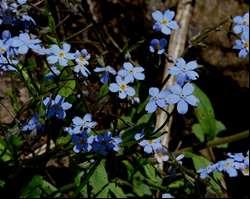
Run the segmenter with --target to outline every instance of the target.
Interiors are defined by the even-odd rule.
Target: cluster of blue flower
[[[29,29],[30,26],[36,24],[33,18],[28,15],[27,10],[30,8],[26,5],[27,1],[28,0],[16,0],[18,1],[10,0],[1,0],[0,3],[0,25],[7,25],[18,26],[22,26],[26,29]]]
[[[198,174],[199,173],[201,178],[207,178],[209,175],[210,174],[217,171],[221,172],[225,172],[231,177],[236,177],[238,174],[237,170],[241,171],[243,175],[249,176],[249,151],[245,157],[242,153],[236,153],[234,154],[228,153],[228,157],[226,160],[218,161],[217,163],[209,165],[208,167],[198,170]]]
[[[113,137],[111,132],[107,131],[101,134],[95,135],[91,130],[98,124],[94,121],[92,121],[92,115],[88,113],[83,118],[77,117],[73,118],[71,127],[69,127],[65,128],[65,132],[66,131],[72,136],[72,140],[75,145],[73,149],[76,153],[83,152],[90,152],[92,151],[102,155],[107,155],[109,152],[114,151],[118,151],[119,149],[119,144],[121,143],[121,139],[119,136],[115,137]]]
[[[169,67],[168,73],[176,77],[176,84],[164,90],[160,91],[160,89],[152,86],[149,90],[150,99],[148,104],[146,106],[146,112],[152,113],[156,111],[158,107],[163,108],[169,105],[177,104],[177,111],[181,114],[185,114],[188,110],[188,105],[196,106],[199,100],[192,94],[194,89],[190,81],[195,80],[199,77],[198,73],[193,70],[198,69],[198,65],[196,61],[192,61],[187,63],[183,58],[178,58],[175,62],[174,66]],[[176,21],[173,20],[175,15],[174,11],[167,10],[163,12],[157,11],[153,12],[152,16],[156,23],[153,26],[153,30],[157,31],[161,31],[164,35],[170,35],[172,31],[178,29],[178,25]],[[153,53],[162,54],[165,52],[165,48],[167,44],[167,40],[164,38],[159,39],[153,39],[150,43],[149,51]]]
[[[240,58],[244,58],[248,57],[249,53],[249,12],[241,16],[237,16],[233,18],[234,25],[233,28],[233,32],[236,34],[240,35],[240,39],[236,40],[234,44],[233,49],[235,49],[239,50],[239,56]]]

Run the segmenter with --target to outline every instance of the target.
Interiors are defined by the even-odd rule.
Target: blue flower
[[[244,58],[248,56],[249,54],[249,31],[248,29],[248,34],[243,34],[242,33],[241,38],[240,40],[236,40],[234,45],[233,48],[234,49],[240,50],[239,52],[239,56],[240,58]]]
[[[39,114],[34,114],[32,118],[23,126],[21,130],[25,132],[26,131],[30,131],[28,132],[35,131],[35,133],[41,129],[42,127],[42,126],[39,120],[38,115]]]
[[[167,106],[167,101],[166,99],[169,94],[169,91],[165,90],[161,91],[160,92],[158,88],[153,87],[149,89],[149,94],[151,97],[148,103],[145,108],[147,112],[152,113],[156,111],[157,107],[159,107],[163,108]]]
[[[135,95],[135,91],[134,88],[133,88],[128,85],[129,81],[128,79],[124,79],[124,81],[120,76],[116,76],[116,82],[118,83],[111,83],[109,86],[109,90],[112,92],[118,92],[119,94],[119,98],[124,99],[128,96],[130,96],[130,97]]]
[[[163,13],[158,10],[154,12],[153,11],[152,16],[155,21],[155,23],[153,27],[153,30],[157,31],[161,31],[163,34],[170,35],[172,30],[176,30],[178,27],[177,23],[173,19],[175,15],[175,12],[173,11],[167,10]]]
[[[46,110],[47,116],[48,118],[55,117],[59,119],[64,119],[66,117],[66,113],[65,110],[67,110],[71,108],[72,106],[73,105],[67,102],[64,102],[65,99],[59,95],[57,95],[54,100],[48,97],[43,100],[43,104],[47,107],[47,112]]]
[[[75,60],[77,64],[74,68],[74,70],[76,73],[80,73],[87,78],[90,73],[90,71],[84,66],[86,66],[90,63],[88,61],[90,58],[90,54],[86,51],[88,50],[85,49],[81,50],[81,52],[77,51],[76,51],[75,55],[76,59]]]
[[[154,152],[156,153],[162,150],[163,148],[162,144],[161,143],[161,139],[159,138],[151,140],[149,140],[143,139],[143,140],[139,142],[139,145],[143,147],[144,148],[144,152],[150,154]],[[137,141],[143,138],[144,136],[144,131],[140,131],[142,132],[135,134],[135,140],[137,140]]]
[[[65,43],[63,43],[63,47],[62,49],[58,46],[54,44],[49,49],[49,56],[47,58],[48,63],[51,64],[59,63],[62,66],[67,66],[69,60],[73,60],[75,58],[73,53],[71,53],[69,52],[71,47],[69,44]]]
[[[190,80],[195,80],[199,77],[198,73],[194,71],[198,66],[197,62],[195,61],[191,61],[187,63],[186,62],[183,58],[178,58],[174,66],[169,67],[169,72],[170,74],[175,76],[178,83],[178,84],[183,85],[185,81]]]
[[[0,40],[0,56],[3,55],[9,51],[9,49],[10,45],[7,43],[6,43],[2,40]]]
[[[162,198],[174,198],[171,194],[167,193],[163,193],[165,194],[162,194]]]
[[[245,157],[244,157],[243,153],[235,153],[237,154],[228,153],[227,155],[235,161],[241,162],[244,161]]]
[[[116,73],[115,69],[110,66],[105,66],[107,67],[96,67],[94,70],[94,72],[100,73],[104,73],[103,74],[100,80],[103,84],[109,83],[108,82],[109,78],[109,74],[116,75]]]
[[[157,150],[155,155],[156,159],[159,164],[163,164],[163,162],[165,162],[169,160],[169,154],[168,156],[166,148],[163,147]]]
[[[217,163],[217,167],[219,171],[224,171],[231,177],[236,177],[238,174],[236,169],[234,160],[232,159],[225,159],[227,160],[220,161]]]
[[[122,69],[118,71],[118,75],[122,77],[125,81],[129,83],[130,82],[134,82],[134,79],[140,80],[144,80],[145,78],[145,76],[143,72],[144,72],[144,68],[142,67],[135,67],[129,62],[125,62],[123,65],[123,69]]]
[[[242,16],[237,16],[233,18],[234,27],[233,28],[234,33],[238,34],[240,33],[244,33],[244,32],[249,30],[249,13],[250,12],[246,13]]]
[[[29,49],[33,49],[37,47],[36,46],[40,43],[41,43],[41,40],[37,39],[32,39],[29,35],[28,33],[20,33],[18,37],[13,37],[11,45],[12,47],[17,48],[17,53],[22,54],[27,54],[27,53]]]
[[[165,52],[165,48],[167,44],[167,40],[163,38],[159,40],[157,39],[152,39],[150,43],[150,47],[149,48],[150,52],[154,53],[157,52],[157,54],[163,54]]]
[[[112,136],[111,132],[107,131],[109,132],[105,132],[104,134],[98,135],[94,137],[92,145],[93,151],[105,156],[106,155],[110,152],[115,151],[117,152],[119,150],[119,146],[121,142],[121,138],[119,137],[112,137]]]
[[[170,104],[177,104],[177,111],[181,114],[185,114],[188,110],[188,104],[192,105],[193,106],[197,106],[197,104],[199,100],[193,95],[192,94],[194,90],[194,88],[191,83],[186,83],[183,87],[183,89],[181,86],[177,84],[169,88],[171,92],[172,93],[167,96],[167,102]]]
[[[74,152],[78,153],[82,151],[85,152],[90,152],[92,149],[92,145],[91,147],[92,141],[89,137],[87,133],[87,132],[84,131],[79,134],[73,134],[72,137],[72,141],[75,145],[73,149],[74,151]]]
[[[47,74],[45,78],[47,79],[51,79],[59,75],[60,73],[60,72],[57,68],[56,66],[51,66],[50,69],[51,71]]]
[[[17,0],[17,3],[21,5],[28,3],[27,2],[27,0]]]
[[[19,64],[18,63],[18,61],[13,59],[9,59],[8,57],[8,59],[5,57],[1,55],[0,56],[0,69],[4,71],[17,71],[15,67],[15,65]]]
[[[82,118],[81,118],[77,116],[72,119],[73,124],[72,124],[71,128],[66,128],[66,131],[68,131],[70,135],[75,134],[79,134],[83,132],[83,131],[87,131],[85,132],[89,133],[91,129],[95,127],[98,124],[94,121],[92,121],[92,115],[88,113],[89,114],[87,114]]]

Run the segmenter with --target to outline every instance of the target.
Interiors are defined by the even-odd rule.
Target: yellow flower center
[[[65,55],[64,51],[60,51],[59,53],[59,57],[64,58],[65,56]]]
[[[122,91],[126,90],[127,86],[126,84],[120,84],[120,88]]]
[[[249,49],[249,41],[245,41],[244,44],[244,48]]]
[[[167,19],[165,17],[161,22],[161,24],[166,25],[169,23]]]
[[[85,60],[86,59],[82,56],[81,56],[78,58],[80,62],[84,62]]]
[[[6,52],[6,49],[4,48],[0,48],[0,53],[2,53],[2,54]]]

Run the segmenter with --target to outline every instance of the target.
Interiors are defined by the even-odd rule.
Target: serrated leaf
[[[74,80],[69,80],[71,81],[67,81],[59,91],[58,94],[64,97],[67,97],[72,94],[74,90],[76,85],[76,81]]]

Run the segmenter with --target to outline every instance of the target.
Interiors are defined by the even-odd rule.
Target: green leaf
[[[148,164],[144,166],[144,170],[146,174],[146,175],[150,180],[151,182],[157,185],[161,185],[162,181],[162,179],[157,175],[157,171],[156,168],[149,164]]]
[[[148,123],[148,122],[150,119],[152,115],[150,112],[149,114],[145,114],[137,121],[137,125],[144,124],[144,123]]]
[[[48,16],[48,24],[50,31],[50,32],[55,33],[56,31],[56,25],[53,17],[51,13],[49,13]]]
[[[106,198],[108,194],[108,190],[106,188],[109,183],[107,174],[104,164],[105,166],[105,161],[103,160],[98,166],[91,177],[90,176],[89,183],[92,187],[92,193],[98,197],[102,197]]]
[[[102,85],[98,94],[98,98],[101,98],[105,96],[109,93],[109,89],[108,84],[103,84],[105,85]]]
[[[195,88],[194,95],[199,98],[199,103],[197,108],[195,108],[195,114],[199,124],[194,124],[192,128],[194,133],[198,139],[202,142],[204,141],[206,136],[209,140],[213,140],[219,132],[220,132],[225,129],[225,127],[221,122],[216,120],[213,108],[211,102],[206,94],[197,86],[195,86]]]
[[[192,127],[192,131],[196,136],[199,140],[200,142],[204,142],[205,140],[205,135],[203,130],[200,124],[198,122],[196,125],[195,123]]]
[[[216,121],[216,127],[215,136],[219,134],[221,132],[225,130],[226,130],[226,129],[225,125],[221,122],[220,121]]]
[[[11,154],[8,148],[7,149],[7,145],[5,141],[0,138],[0,160],[4,161],[5,162],[11,160],[12,158]]]
[[[74,80],[70,80],[65,83],[67,84],[63,84],[65,85],[59,90],[58,94],[64,97],[67,97],[72,94],[74,90],[76,85],[76,81]]]
[[[111,192],[112,192],[116,198],[126,198],[126,196],[122,189],[114,183],[110,183],[108,187],[110,193]]]
[[[168,187],[171,188],[176,189],[184,186],[185,184],[183,179],[179,180],[177,180],[169,184]]]
[[[56,145],[64,145],[68,143],[71,139],[71,136],[69,135],[65,135],[67,136],[62,136],[57,138],[56,143]]]
[[[57,188],[45,180],[42,176],[37,175],[32,178],[32,179],[28,184],[28,185],[23,188],[21,192],[21,197],[24,198],[39,198],[43,196],[47,196],[57,191]]]
[[[0,181],[0,188],[4,188],[5,184],[5,181],[1,180]]]

